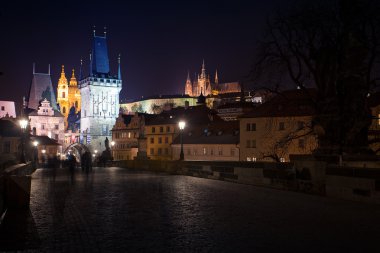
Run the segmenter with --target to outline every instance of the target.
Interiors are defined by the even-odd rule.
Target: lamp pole
[[[33,141],[34,151],[34,159],[35,165],[38,165],[38,141]]]
[[[114,158],[114,149],[115,141],[111,141],[111,151],[112,161]]]
[[[18,121],[22,130],[21,143],[21,154],[20,161],[21,163],[25,163],[26,162],[25,153],[25,132],[28,122],[26,119],[22,119]]]
[[[183,121],[181,121],[177,124],[179,125],[180,133],[180,142],[181,146],[180,155],[180,160],[183,161],[184,159],[183,144],[183,131],[185,127],[186,123]]]

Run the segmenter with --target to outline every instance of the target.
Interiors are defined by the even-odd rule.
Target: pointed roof
[[[201,78],[206,78],[206,72],[204,58],[203,60],[201,74]]]
[[[218,72],[216,69],[215,76],[215,84],[218,84]]]
[[[52,84],[50,73],[46,74],[47,73],[36,73],[34,72],[28,95],[28,107],[32,109],[36,109],[37,110],[39,106],[41,101],[46,97],[49,101],[54,110],[57,110],[57,104],[55,95],[54,90]]]
[[[68,83],[67,79],[65,75],[64,65],[62,65],[61,75],[58,82],[58,85],[67,85]]]
[[[118,60],[118,79],[121,80],[121,56],[119,53]]]
[[[77,84],[77,80],[75,76],[75,71],[76,70],[72,69],[72,76],[70,80],[70,86],[76,86]]]
[[[92,50],[91,67],[90,75],[96,76],[99,75],[104,75],[108,76],[110,74],[110,70],[108,54],[108,50],[106,38],[105,36],[96,36],[94,32]]]

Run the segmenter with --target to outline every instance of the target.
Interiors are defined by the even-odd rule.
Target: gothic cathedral
[[[118,76],[111,76],[106,36],[106,32],[103,36],[97,36],[94,30],[93,39],[92,52],[90,56],[90,68],[89,75],[83,79],[79,81],[79,86],[81,98],[81,117],[80,121],[81,135],[81,142],[89,147],[93,151],[100,151],[105,150],[105,142],[106,136],[110,141],[111,137],[111,130],[114,125],[119,112],[119,94],[122,88],[122,84],[120,66],[120,56],[118,62]]]

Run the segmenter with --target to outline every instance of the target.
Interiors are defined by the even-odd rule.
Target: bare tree
[[[318,152],[323,154],[340,153],[363,153],[370,152],[368,145],[368,130],[371,123],[370,111],[367,102],[367,98],[377,85],[379,64],[380,8],[376,1],[366,0],[323,0],[319,1],[301,1],[294,5],[288,10],[277,14],[269,21],[267,33],[260,45],[259,53],[253,72],[254,80],[264,82],[276,87],[287,81],[308,93],[306,87],[315,86],[318,91],[317,97],[313,101],[317,113],[313,119],[313,127],[319,135],[319,144]]]

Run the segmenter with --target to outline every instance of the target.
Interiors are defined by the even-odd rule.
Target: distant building
[[[42,102],[38,109],[32,112],[28,115],[30,120],[30,126],[33,135],[42,136],[47,136],[53,139],[62,145],[64,142],[64,116],[58,111],[54,110],[49,101],[45,98]]]
[[[72,71],[72,75],[69,83],[67,80],[64,69],[64,65],[62,65],[61,75],[58,82],[57,89],[57,101],[60,108],[60,112],[64,115],[65,119],[65,131],[68,127],[68,116],[71,108],[74,107],[75,109],[75,113],[78,113],[81,109],[81,101],[80,90],[78,89],[77,82],[75,75],[74,68]]]
[[[3,165],[1,164],[10,161],[16,161],[20,158],[21,152],[20,147],[22,134],[21,129],[18,124],[14,119],[4,117],[0,119],[0,167]]]
[[[197,97],[191,97],[187,95],[159,95],[157,96],[151,96],[137,100],[132,102],[119,104],[121,109],[125,114],[132,114],[136,112],[152,114],[158,114],[165,110],[169,110],[173,108],[180,107],[194,106],[197,105]]]
[[[55,140],[52,139],[47,136],[31,136],[30,139],[31,142],[37,142],[37,152],[38,162],[41,163],[47,163],[50,161],[48,160],[57,159],[61,159],[61,157],[65,157],[62,154],[62,145]]]
[[[13,101],[0,101],[0,118],[5,117],[11,117],[16,118],[15,102]]]
[[[220,83],[219,82],[218,74],[216,70],[213,84],[210,79],[210,75],[207,74],[204,61],[203,60],[202,66],[201,73],[195,76],[193,81],[191,81],[190,74],[188,74],[185,85],[185,94],[191,97],[197,97],[202,94],[207,97],[207,96],[214,95],[229,93],[237,93],[241,92],[241,87],[239,83],[240,82]]]
[[[205,125],[192,125],[184,129],[183,136],[183,144],[184,160],[189,161],[239,161],[239,121],[233,121],[227,122],[218,120]],[[173,160],[179,160],[180,156],[181,146],[180,137],[178,136],[172,143]]]
[[[102,36],[97,36],[94,31],[92,50],[90,61],[90,67],[89,76],[79,81],[79,85],[81,100],[81,110],[80,125],[83,144],[87,144],[91,150],[97,150],[100,152],[105,149],[104,143],[106,138],[111,139],[111,130],[114,125],[119,113],[119,94],[122,88],[122,84],[120,66],[120,56],[118,60],[119,65],[118,74],[115,76],[111,75],[108,54],[106,35]]]

